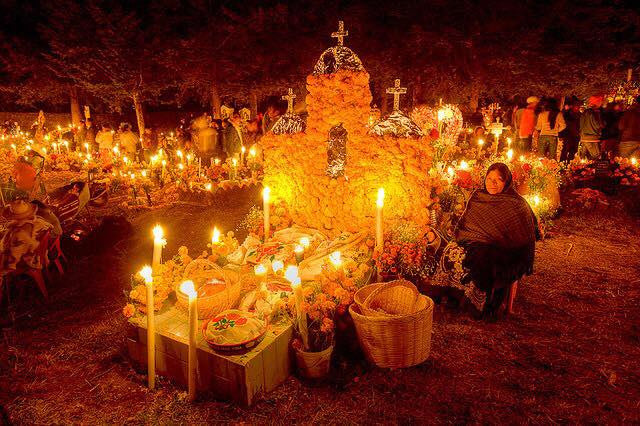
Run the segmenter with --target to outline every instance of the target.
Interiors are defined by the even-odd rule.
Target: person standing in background
[[[571,162],[577,152],[580,139],[580,114],[579,105],[575,101],[569,105],[566,105],[565,109],[562,114],[567,127],[559,133],[560,138],[562,138],[563,143],[560,158],[561,162]]]
[[[550,98],[545,102],[543,112],[540,113],[537,120],[536,131],[540,131],[538,143],[538,154],[546,157],[550,159],[556,160],[557,156],[558,133],[567,128],[563,116],[559,111],[556,99]]]
[[[516,150],[519,154],[524,154],[531,151],[532,145],[532,139],[536,124],[536,108],[540,100],[535,96],[530,96],[527,100],[527,106],[518,110],[515,115],[516,134],[517,138],[515,146]]]
[[[634,105],[624,112],[618,124],[618,126],[620,133],[620,143],[618,149],[619,156],[629,158],[635,157],[640,159],[640,96],[638,96],[635,101]]]
[[[581,158],[596,159],[600,156],[601,149],[600,145],[604,126],[600,109],[603,102],[603,96],[590,96],[588,103],[588,107],[580,117],[580,145],[578,154]]]

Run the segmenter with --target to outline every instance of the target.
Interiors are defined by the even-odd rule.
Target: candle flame
[[[241,146],[241,151],[243,155],[246,151],[246,150],[245,146]]]
[[[235,157],[232,159],[232,163],[234,167],[236,167],[238,162],[238,161]]]
[[[207,191],[211,191],[212,189],[212,185],[211,183],[207,183],[205,184],[205,188]]]
[[[447,172],[450,177],[453,177],[455,173],[455,169],[454,171],[453,167],[449,166],[447,169]]]
[[[301,253],[303,253],[305,249],[304,248],[302,245],[297,244],[296,246],[295,244],[294,252],[298,254]]]
[[[634,157],[633,157],[630,159],[631,163],[631,164],[636,165],[637,163],[637,159]]]
[[[507,139],[507,143],[510,148],[512,141],[512,140],[509,136]]]
[[[251,148],[249,151],[249,155],[253,157],[254,156],[256,155],[256,151],[255,148]]]
[[[259,276],[263,275],[267,273],[267,269],[265,265],[261,264],[257,264],[254,268],[254,274],[258,276]]]
[[[540,199],[539,195],[535,194],[533,198],[534,204],[536,206],[540,203]]]
[[[153,231],[154,238],[156,241],[160,241],[163,240],[164,236],[164,232],[161,226],[160,225],[156,225],[153,229],[152,233]]]
[[[284,265],[282,261],[280,260],[274,260],[271,266],[274,273],[279,271],[283,269],[284,267]]]
[[[189,296],[191,298],[195,298],[197,294],[194,285],[193,281],[189,280],[185,280],[187,281],[182,282],[180,286],[180,291],[185,294]]]
[[[510,148],[507,152],[507,156],[509,160],[512,160],[513,156],[513,150],[511,149]]]
[[[263,200],[266,202],[268,202],[270,198],[270,191],[271,193],[270,186],[269,188],[268,186],[263,189]]]
[[[310,245],[310,239],[307,237],[301,237],[300,240],[300,246],[301,244],[304,248],[308,248]]]
[[[213,233],[212,236],[212,243],[217,244],[220,242],[220,232],[217,227],[214,227]]]
[[[462,159],[459,166],[461,170],[468,170],[469,167],[467,162],[463,160]]]
[[[382,208],[384,204],[384,200],[385,194],[384,188],[379,188],[378,191],[377,195],[377,199],[376,203],[378,207]]]
[[[151,284],[153,280],[152,277],[152,269],[150,266],[146,265],[139,271],[139,274],[144,280],[146,284]]]
[[[289,265],[286,269],[285,273],[285,277],[289,282],[293,283],[296,277],[297,279],[298,275],[298,267],[293,265]]]
[[[332,264],[337,268],[338,267],[342,264],[341,253],[340,251],[335,251],[329,255],[329,259]]]
[[[479,146],[483,146],[484,144],[484,140],[482,139],[478,139],[478,144]]]

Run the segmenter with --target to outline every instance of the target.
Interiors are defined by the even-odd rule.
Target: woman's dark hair
[[[506,164],[502,163],[493,163],[488,169],[486,173],[485,180],[488,174],[493,171],[497,171],[501,176],[504,182],[504,187],[502,192],[506,191],[511,188],[512,182],[512,174],[510,170]]]
[[[548,118],[550,129],[554,129],[556,124],[556,120],[559,113],[559,111],[558,104],[556,100],[557,99],[551,98],[546,101],[548,102],[547,103],[545,109],[550,112],[549,113]]]

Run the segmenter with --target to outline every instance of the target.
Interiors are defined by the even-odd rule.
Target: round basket
[[[212,295],[204,297],[197,297],[198,319],[206,319],[223,311],[234,307],[237,303],[240,297],[242,285],[238,279],[237,274],[229,272],[206,260],[198,259],[193,261],[185,268],[184,279],[190,279],[194,281],[197,290],[207,279],[219,279],[223,280],[226,286],[224,290]],[[176,289],[177,305],[183,309],[188,309],[188,296],[178,289]],[[189,270],[189,266],[195,262],[200,262],[201,266],[206,262],[207,272],[193,276],[194,269]]]
[[[410,314],[420,309],[418,289],[412,283],[406,280],[401,279],[383,283],[378,283],[362,288],[373,287],[358,295],[358,305],[362,314],[370,316],[389,316]],[[364,301],[360,301],[365,294]]]
[[[434,304],[431,299],[422,295],[418,295],[421,300],[417,303],[425,307],[409,315],[385,316],[364,316],[357,305],[353,304],[348,308],[353,319],[359,342],[367,359],[376,366],[386,368],[401,368],[413,366],[424,362],[430,354]]]

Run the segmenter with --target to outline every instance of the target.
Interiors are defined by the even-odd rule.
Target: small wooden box
[[[227,354],[216,352],[210,348],[200,332],[203,321],[199,321],[197,340],[197,390],[211,393],[217,398],[224,400],[231,400],[247,406],[252,404],[257,394],[273,390],[290,375],[292,359],[290,355],[289,344],[292,337],[292,325],[288,323],[270,325],[266,335],[261,343],[251,350],[241,354]],[[156,314],[156,372],[186,386],[187,382],[188,336],[187,313],[175,307],[171,307]],[[146,316],[129,319],[130,326],[127,344],[130,356],[134,362],[146,369],[147,359],[147,351]]]

